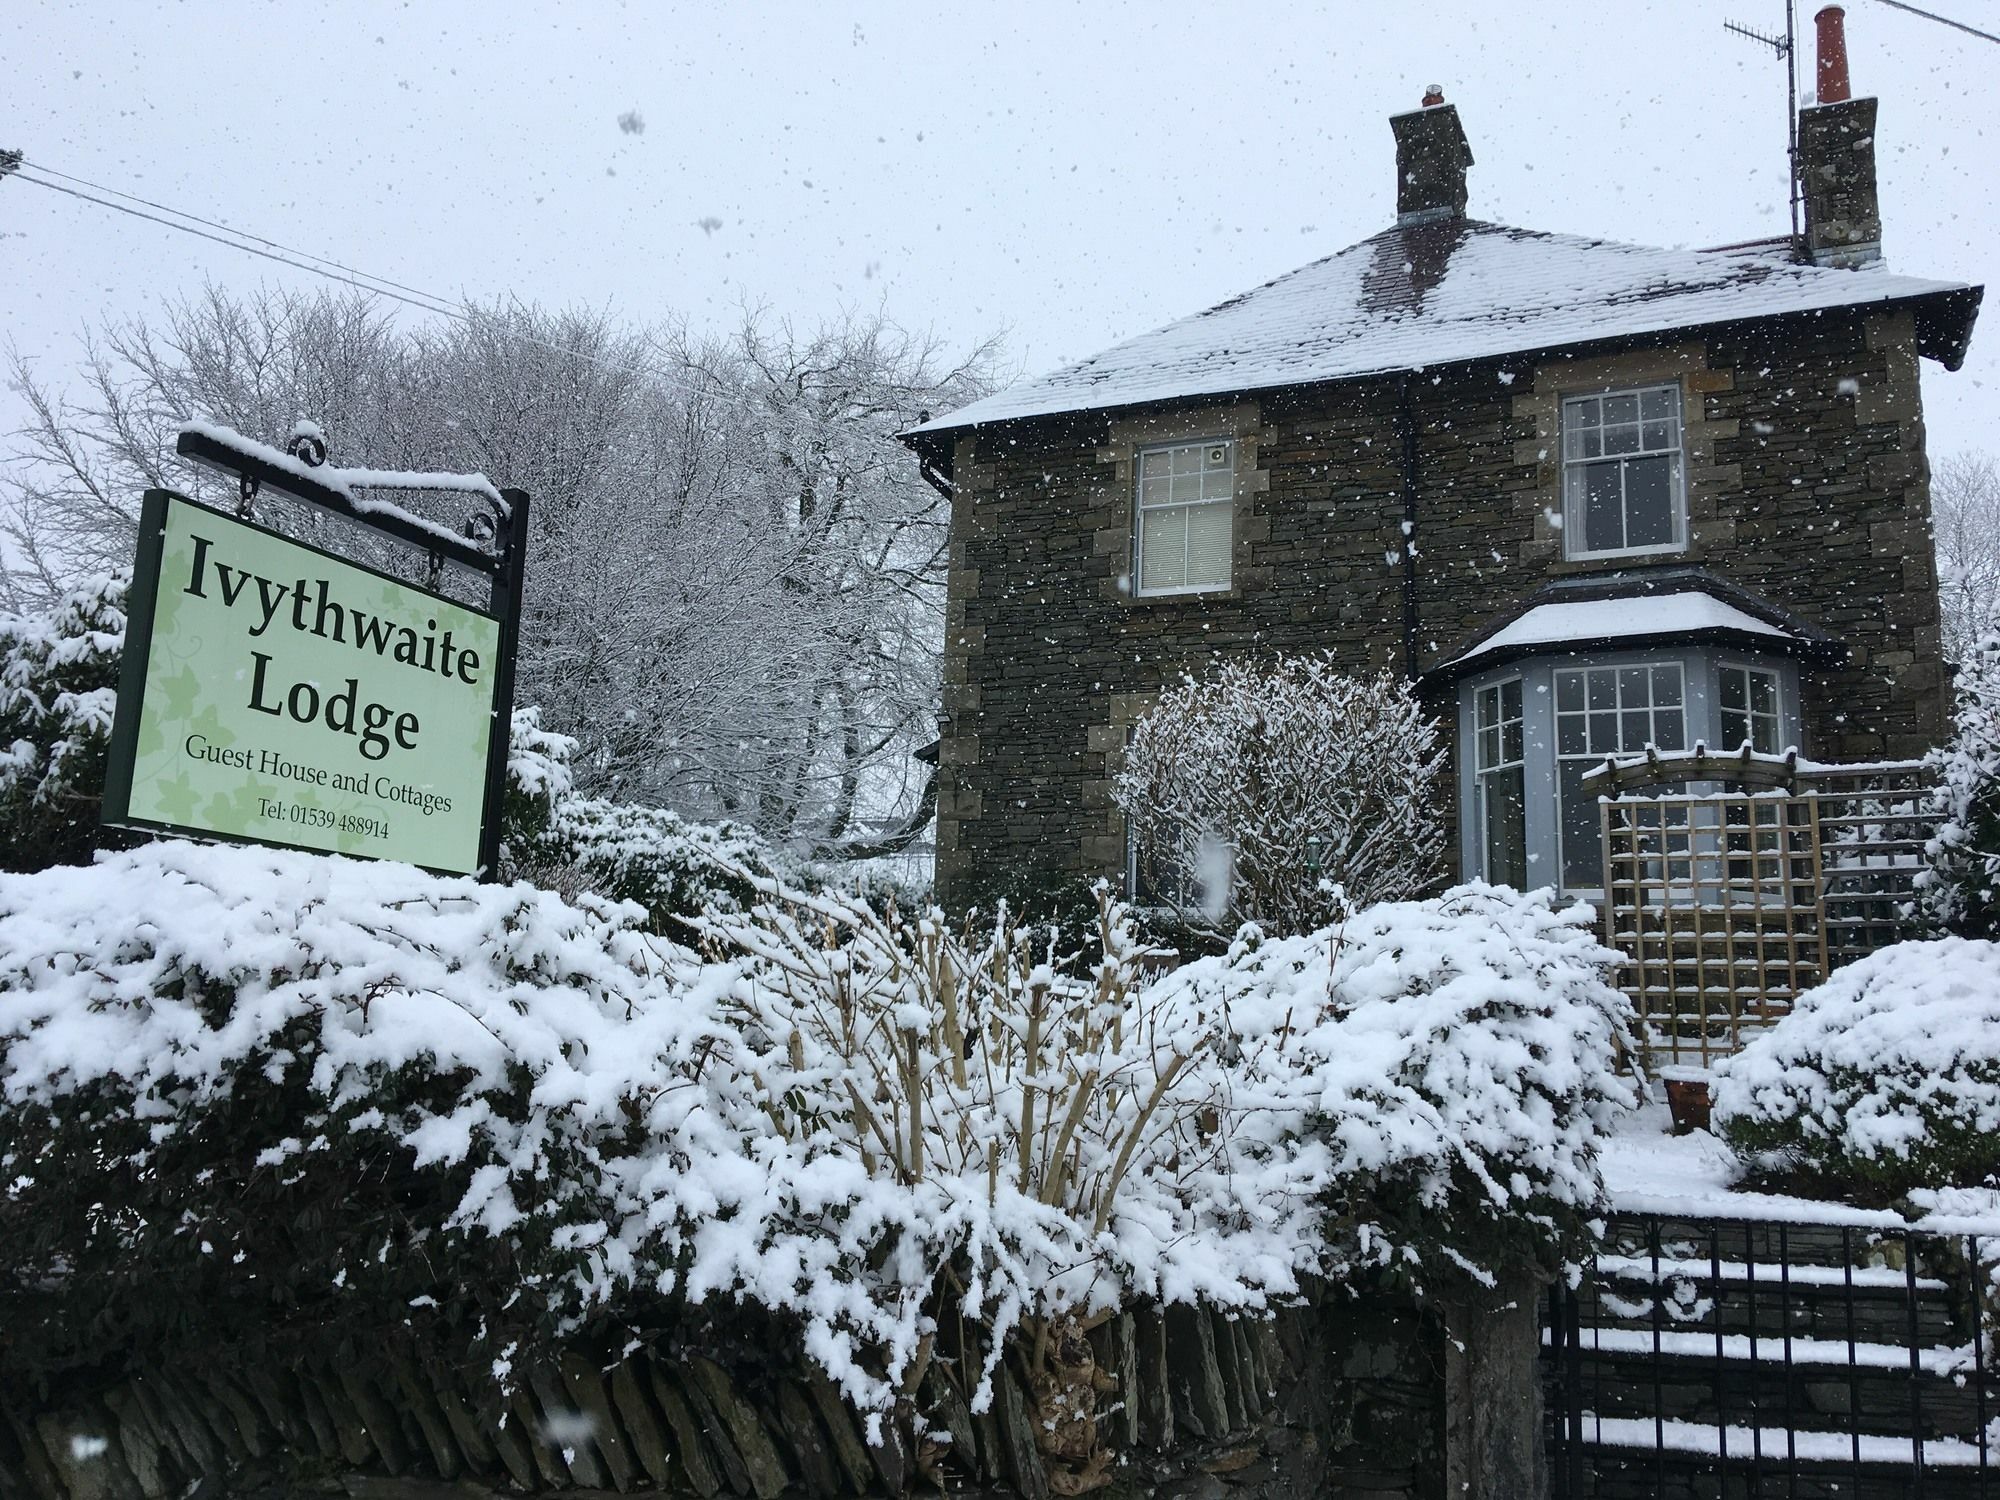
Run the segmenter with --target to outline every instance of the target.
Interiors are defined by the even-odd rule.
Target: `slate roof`
[[[1890,273],[1880,268],[1849,270],[1801,265],[1771,246],[1709,251],[1659,249],[1461,219],[1398,226],[1209,309],[913,428],[911,439],[1006,420],[1349,379],[1785,314],[1908,302],[1915,310],[1920,351],[1954,369],[1962,362],[1982,288]]]

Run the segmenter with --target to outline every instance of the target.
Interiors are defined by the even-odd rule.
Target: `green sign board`
[[[500,619],[167,492],[150,490],[145,499],[106,797],[107,823],[397,860],[457,874],[479,872],[502,650]]]

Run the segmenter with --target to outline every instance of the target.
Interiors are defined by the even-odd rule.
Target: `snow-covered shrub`
[[[1334,919],[1345,901],[1361,905],[1413,896],[1434,880],[1446,833],[1432,792],[1443,758],[1435,729],[1405,684],[1385,674],[1363,678],[1341,674],[1326,655],[1283,657],[1269,664],[1231,659],[1166,691],[1134,728],[1114,791],[1137,842],[1142,880],[1155,898],[1196,931],[1224,938],[1245,921],[1282,934],[1310,931]]]
[[[1926,849],[1928,868],[1918,877],[1922,907],[1940,928],[1970,937],[2000,937],[2000,636],[1989,636],[1961,663],[1952,741],[1931,758],[1939,776],[1940,825]]]
[[[1745,1157],[1776,1152],[1777,1164],[1808,1175],[1835,1192],[1889,1198],[1920,1186],[1977,1186],[2000,1173],[2000,942],[1951,938],[1893,945],[1863,958],[1797,998],[1793,1011],[1719,1067],[1714,1106],[1715,1128]]]
[[[1356,914],[1341,931],[1253,943],[1143,986],[1120,910],[1104,904],[1099,961],[1079,972],[1020,928],[951,933],[932,915],[882,914],[849,897],[786,891],[740,868],[757,910],[708,922],[714,960],[643,932],[637,909],[296,853],[163,842],[86,867],[0,878],[0,1289],[0,1368],[61,1365],[115,1337],[127,1351],[163,1351],[196,1327],[209,1349],[235,1338],[279,1347],[410,1323],[442,1353],[512,1364],[539,1334],[666,1325],[696,1309],[746,1303],[776,1316],[857,1401],[886,1404],[951,1328],[973,1387],[1012,1332],[1044,1351],[1098,1312],[1144,1296],[1255,1309],[1299,1290],[1303,1278],[1389,1267],[1429,1286],[1553,1253],[1567,1223],[1596,1199],[1593,1142],[1628,1092],[1610,1066],[1619,1005],[1584,915],[1485,887]]]
[[[562,805],[572,797],[573,779],[571,763],[578,744],[574,738],[542,728],[542,711],[538,706],[516,707],[511,719],[503,808],[503,863],[515,861],[515,851],[531,848],[548,835]]]
[[[1608,981],[1617,956],[1599,944],[1590,907],[1555,908],[1548,890],[1528,894],[1473,882],[1426,901],[1378,904],[1314,935],[1267,941],[1241,935],[1227,954],[1186,965],[1161,982],[1160,991],[1223,1019],[1224,1036],[1213,1067],[1190,1082],[1224,1097],[1230,1150],[1215,1165],[1252,1222],[1292,1194],[1314,1196],[1327,1210],[1314,1230],[1325,1265],[1393,1269],[1432,1289],[1490,1283],[1504,1269],[1557,1266],[1601,1198],[1596,1149],[1617,1116],[1636,1103],[1634,1085],[1616,1068],[1617,1042],[1631,1022],[1628,1002]]]
[[[307,1337],[323,1319],[360,1338],[378,1321],[442,1320],[459,1339],[484,1319],[492,1350],[582,1317],[635,1268],[618,1183],[647,1168],[642,1149],[676,1134],[648,1126],[663,1089],[692,1082],[704,1012],[679,1006],[662,978],[663,950],[635,929],[635,909],[565,902],[533,889],[436,878],[407,866],[165,840],[85,866],[0,877],[0,1239],[10,1248],[0,1292],[17,1355],[49,1362],[105,1355],[86,1335],[109,1326],[137,1352],[196,1321],[212,1336]]]
[[[97,845],[106,756],[114,713],[125,629],[125,581],[106,577],[70,593],[45,615],[0,616],[0,868],[31,871],[51,864],[87,862]]]

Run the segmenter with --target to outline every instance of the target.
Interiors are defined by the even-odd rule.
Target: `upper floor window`
[[[1781,728],[1778,674],[1748,666],[1723,664],[1718,670],[1718,698],[1721,750],[1734,753],[1747,743],[1756,754],[1777,755],[1780,748]]]
[[[1574,558],[1674,551],[1686,546],[1680,393],[1676,385],[1568,398],[1562,403],[1564,524],[1567,555]]]
[[[1138,594],[1153,595],[1226,590],[1231,584],[1235,467],[1234,441],[1220,439],[1207,440],[1146,449],[1139,451],[1135,546]]]

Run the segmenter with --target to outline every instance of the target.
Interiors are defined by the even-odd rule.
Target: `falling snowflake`
[[[641,113],[635,108],[622,113],[617,118],[617,123],[621,132],[632,135],[643,134],[647,125]]]

